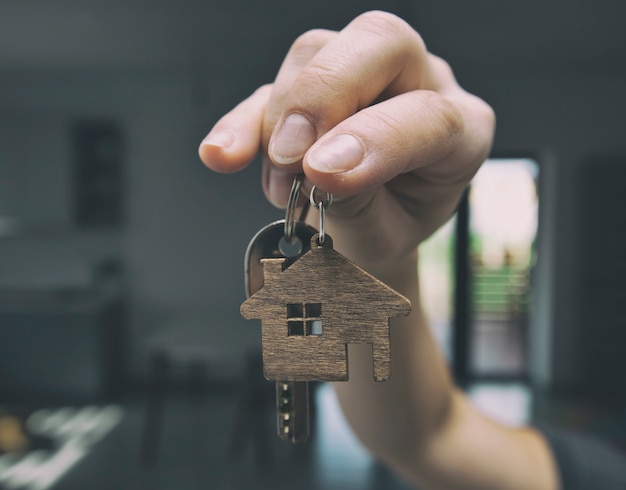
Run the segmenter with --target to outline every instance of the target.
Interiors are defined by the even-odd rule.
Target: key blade
[[[310,429],[309,424],[310,413],[309,412],[309,382],[286,382],[280,381],[276,383],[276,395],[277,431],[280,438],[291,443],[300,443],[305,442],[308,438]]]

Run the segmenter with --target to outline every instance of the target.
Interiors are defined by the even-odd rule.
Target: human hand
[[[335,195],[335,203],[328,210],[327,230],[333,237],[336,249],[363,266],[376,267],[407,255],[451,216],[466,185],[487,156],[491,146],[495,121],[493,111],[484,101],[462,90],[445,61],[428,52],[420,36],[406,23],[394,15],[382,12],[369,12],[359,16],[340,32],[313,29],[299,37],[289,51],[273,84],[262,87],[219,120],[199,147],[200,158],[210,168],[219,172],[234,172],[247,166],[261,150],[263,157],[263,187],[268,200],[284,208],[295,173],[304,172],[308,183]]]

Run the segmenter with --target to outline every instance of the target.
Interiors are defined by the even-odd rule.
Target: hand
[[[309,184],[336,195],[335,203],[328,211],[328,229],[338,250],[364,266],[382,265],[409,253],[451,216],[465,187],[489,152],[494,130],[494,114],[486,103],[465,91],[457,84],[449,67],[444,61],[428,52],[420,36],[406,23],[394,15],[382,12],[369,12],[358,17],[340,32],[313,30],[301,35],[290,49],[273,84],[262,87],[219,120],[200,146],[199,155],[208,167],[220,172],[234,172],[248,165],[259,151],[263,152],[263,185],[267,198],[276,206],[285,206],[294,173],[304,171]]]
[[[328,211],[327,228],[337,250],[366,268],[413,301],[413,314],[396,320],[391,331],[393,377],[385,383],[371,383],[371,351],[353,348],[350,353],[350,381],[335,386],[339,401],[352,428],[372,453],[417,486],[432,488],[557,488],[556,469],[545,441],[534,431],[513,430],[490,421],[477,411],[453,385],[444,360],[436,346],[421,307],[415,262],[417,245],[451,216],[465,187],[490,151],[494,128],[494,113],[485,102],[459,88],[447,63],[427,51],[421,37],[402,20],[384,12],[369,12],[358,17],[340,32],[317,30],[305,33],[293,44],[273,84],[264,86],[219,120],[198,149],[206,166],[221,172],[234,172],[249,164],[260,150],[263,154],[263,185],[267,198],[277,206],[285,206],[294,173],[305,172],[308,183],[335,195],[335,201]]]

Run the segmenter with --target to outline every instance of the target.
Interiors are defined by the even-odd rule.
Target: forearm
[[[384,271],[369,270],[381,280],[411,300],[413,312],[407,317],[392,319],[390,331],[391,343],[392,375],[387,382],[374,382],[371,373],[371,350],[360,346],[351,347],[349,352],[350,378],[348,382],[335,384],[336,392],[347,419],[364,444],[379,458],[406,474],[406,468],[413,469],[421,461],[425,443],[433,437],[448,418],[452,403],[453,387],[448,370],[423,317],[419,301],[419,289],[417,277],[417,253],[412,254],[393,263]]]
[[[557,485],[553,461],[546,444],[538,433],[529,429],[514,429],[503,426],[483,416],[453,384],[446,362],[434,340],[421,306],[417,270],[417,258],[415,254],[397,261],[383,271],[371,271],[384,282],[409,298],[412,303],[412,313],[408,317],[392,320],[391,331],[392,375],[388,382],[374,383],[371,374],[371,354],[368,349],[354,348],[349,352],[350,378],[348,382],[335,384],[335,389],[347,419],[362,442],[379,458],[408,480],[425,488],[498,490],[515,489],[555,489]]]

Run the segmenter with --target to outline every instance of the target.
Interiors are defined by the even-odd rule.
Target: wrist
[[[405,255],[389,258],[388,260],[373,264],[365,264],[360,266],[378,279],[402,294],[407,295],[409,286],[414,284],[417,276],[417,271],[418,257],[417,250],[413,250]]]

